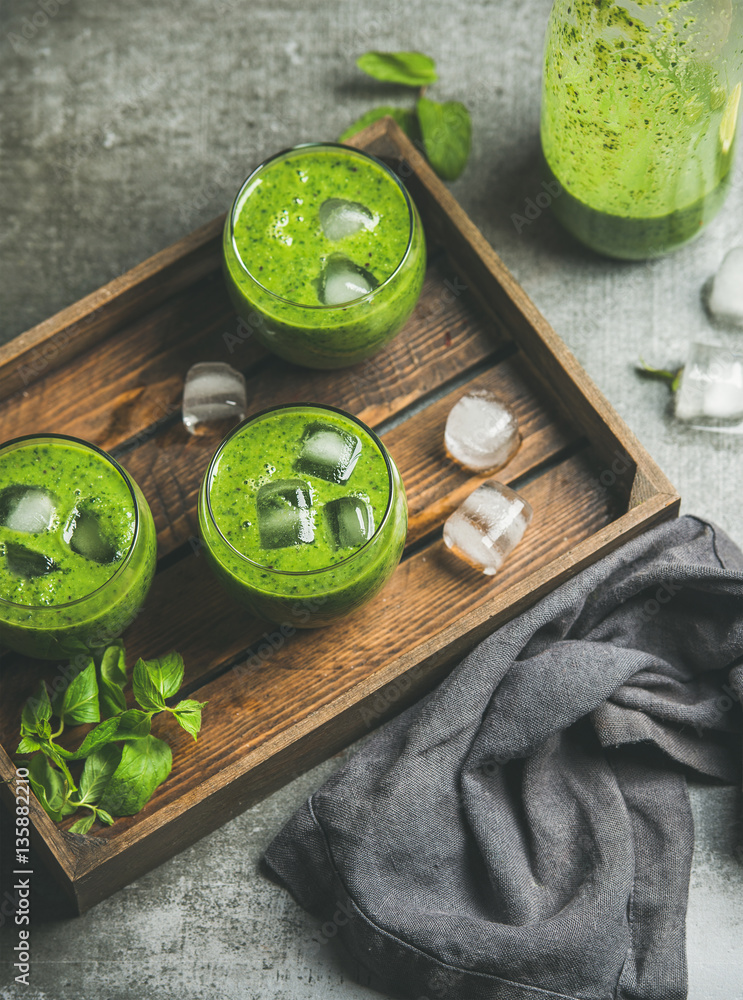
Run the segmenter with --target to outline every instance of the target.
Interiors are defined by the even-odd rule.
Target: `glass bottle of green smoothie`
[[[722,207],[730,182],[743,74],[743,0],[555,0],[547,33],[542,105],[541,137],[545,177],[551,191],[559,191],[551,203],[556,216],[573,235],[598,252],[622,259],[643,259],[664,254],[694,238]]]

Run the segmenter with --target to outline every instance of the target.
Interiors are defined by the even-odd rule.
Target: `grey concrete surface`
[[[681,361],[686,343],[696,337],[741,345],[743,339],[711,328],[700,302],[699,290],[730,246],[743,242],[743,161],[725,211],[700,240],[672,257],[649,264],[623,264],[595,258],[564,235],[546,212],[519,234],[510,217],[540,190],[536,169],[541,50],[549,0],[381,0],[374,4],[351,0],[127,0],[2,0],[0,7],[0,339],[10,338],[223,211],[240,180],[260,158],[296,141],[334,137],[360,113],[387,96],[353,70],[353,59],[363,50],[418,48],[437,58],[441,79],[434,94],[466,101],[474,116],[473,162],[453,191],[554,326],[681,491],[685,510],[708,516],[743,543],[741,440],[682,431],[669,420],[665,387],[641,381],[631,370],[639,354],[659,363]],[[54,890],[37,870],[32,931],[32,976],[29,988],[13,984],[7,962],[16,934],[8,922],[1,931],[0,997],[57,1000],[132,1000],[144,996],[300,1000],[317,996],[346,1000],[378,996],[330,945],[320,945],[317,925],[255,869],[259,854],[294,808],[338,765],[337,759],[317,768],[79,919],[58,917]],[[691,1000],[743,999],[743,869],[733,850],[740,819],[740,795],[734,790],[696,786],[691,792],[698,833],[687,923]]]

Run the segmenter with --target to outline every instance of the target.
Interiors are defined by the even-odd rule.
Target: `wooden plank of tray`
[[[244,335],[226,302],[218,272],[220,219],[7,346],[0,356],[0,433],[3,437],[44,428],[78,434],[119,453],[153,504],[162,559],[148,604],[126,638],[130,653],[152,655],[176,644],[187,656],[186,689],[211,702],[198,744],[158,719],[155,726],[174,746],[175,770],[142,813],[83,839],[54,826],[34,800],[31,813],[42,848],[79,910],[91,905],[399,709],[433,684],[472,645],[558,583],[624,541],[677,512],[678,498],[667,480],[597,390],[408,140],[389,119],[368,128],[355,141],[398,167],[418,204],[433,254],[421,302],[406,329],[384,353],[342,373],[306,372],[270,358]],[[400,465],[409,494],[411,522],[408,550],[391,583],[370,605],[340,628],[271,639],[272,627],[247,619],[205,571],[196,539],[195,491],[210,451],[209,442],[188,439],[180,424],[178,406],[182,376],[194,360],[226,359],[246,371],[255,409],[278,400],[314,398],[341,404],[378,428]],[[537,515],[526,540],[493,581],[479,576],[452,560],[439,539],[440,523],[481,478],[445,462],[441,442],[444,418],[453,401],[470,385],[493,387],[518,408],[525,443],[503,475],[533,501]],[[39,676],[54,679],[55,665],[26,663],[23,670],[4,670],[0,725],[0,777],[10,781],[20,705]],[[426,407],[432,391],[448,393]]]

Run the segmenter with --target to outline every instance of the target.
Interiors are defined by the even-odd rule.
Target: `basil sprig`
[[[419,92],[415,107],[411,109],[390,105],[380,105],[365,113],[340,135],[338,141],[343,142],[360,130],[386,115],[392,116],[416,146],[425,154],[436,173],[446,181],[456,180],[462,173],[468,161],[471,148],[472,125],[469,112],[462,103],[454,101],[440,103],[426,96],[426,88],[438,79],[433,58],[418,52],[387,52],[371,51],[359,57],[355,63],[361,70],[381,82],[417,88]]]
[[[201,712],[207,703],[185,698],[171,708],[166,701],[176,695],[182,683],[185,668],[180,654],[173,652],[149,661],[138,659],[133,670],[133,695],[139,707],[128,709],[124,691],[127,681],[124,647],[119,640],[96,658],[83,656],[68,685],[51,699],[42,680],[22,710],[19,746],[16,753],[33,755],[29,765],[29,781],[44,810],[56,822],[85,809],[69,831],[85,835],[96,821],[110,826],[116,816],[134,815],[144,807],[158,786],[169,776],[173,764],[170,745],[150,733],[152,716],[166,711],[196,740],[201,727]],[[56,742],[66,726],[97,722],[74,751]],[[76,780],[70,766],[77,768],[79,760],[84,762]],[[52,730],[52,719],[58,719],[58,729]]]

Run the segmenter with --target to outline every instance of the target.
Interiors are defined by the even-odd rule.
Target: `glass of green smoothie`
[[[556,217],[581,241],[598,252],[617,258],[642,259],[661,255],[691,240],[719,212],[730,186],[743,73],[743,2],[734,0],[555,0],[548,28],[543,86],[541,136],[545,182]]]
[[[363,423],[341,409],[309,403],[274,406],[244,421],[223,441],[213,457],[201,486],[198,508],[200,527],[208,560],[225,589],[255,616],[292,628],[329,625],[351,613],[377,593],[396,568],[403,551],[407,529],[407,505],[403,483],[394,462],[379,438]]]
[[[341,144],[304,144],[278,154],[262,163],[243,183],[226,218],[223,239],[224,273],[233,306],[250,331],[270,350],[285,359],[307,367],[329,369],[350,365],[374,354],[399,332],[412,312],[420,294],[426,266],[425,240],[418,212],[403,184],[387,166],[372,156]]]
[[[103,647],[117,637],[135,617],[150,588],[156,565],[156,532],[151,512],[138,486],[112,457],[93,445],[72,437],[52,433],[19,437],[0,446],[0,644],[38,658],[55,659]]]

